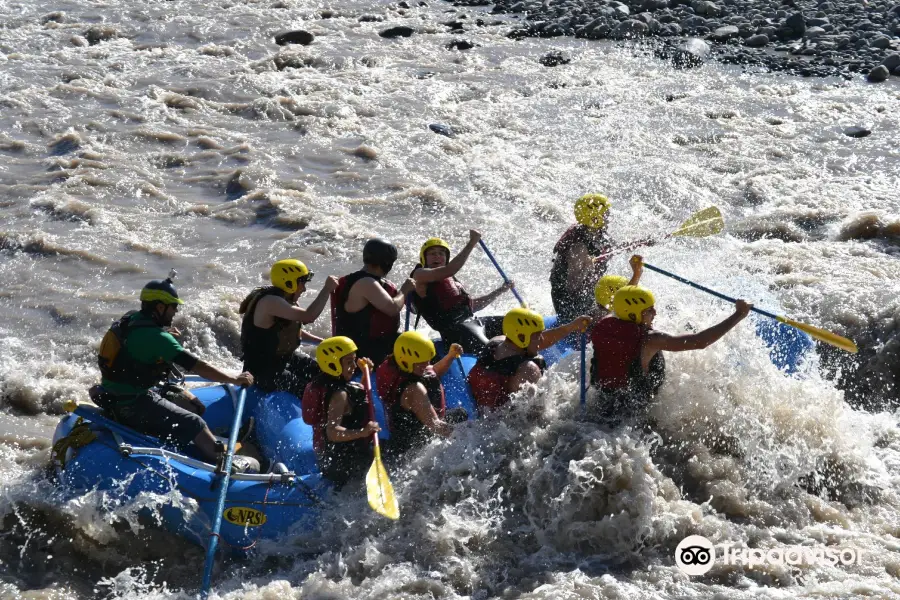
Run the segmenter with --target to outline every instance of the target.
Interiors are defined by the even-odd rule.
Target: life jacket
[[[587,313],[593,308],[595,301],[593,290],[594,283],[572,295],[568,291],[566,285],[568,278],[568,255],[571,248],[582,243],[586,247],[591,257],[597,257],[611,252],[612,246],[605,232],[598,241],[586,226],[577,224],[572,226],[563,234],[554,247],[553,251],[554,255],[550,278],[552,300],[557,313],[573,318],[578,315]],[[594,264],[595,273],[598,277],[606,271],[608,259]]]
[[[241,304],[247,308],[241,323],[241,345],[244,370],[252,373],[256,378],[266,373],[277,372],[282,370],[300,344],[299,335],[303,325],[299,322],[275,317],[273,325],[267,329],[259,327],[254,324],[255,309],[262,298],[268,296],[284,297],[284,293],[277,287],[269,286],[253,290]]]
[[[416,446],[424,443],[434,435],[418,418],[413,412],[403,407],[401,401],[408,384],[422,383],[426,389],[429,401],[436,411],[438,418],[443,419],[446,412],[446,404],[444,388],[440,379],[429,364],[423,377],[401,371],[391,354],[379,366],[376,371],[377,389],[385,407],[392,451],[398,453],[402,453]]]
[[[516,355],[499,360],[495,358],[495,352],[502,342],[501,338],[490,341],[485,349],[480,355],[474,367],[470,370],[467,380],[479,409],[489,408],[493,409],[504,405],[510,400],[510,394],[507,390],[510,378],[514,376],[521,364],[530,361],[538,365],[543,373],[547,365],[541,356]]]
[[[637,324],[619,319],[612,314],[600,320],[591,330],[591,340],[594,350],[594,355],[591,362],[591,384],[606,392],[627,389],[640,389],[642,396],[655,394],[664,379],[665,371],[665,363],[662,351],[653,356],[648,373],[644,373],[641,361],[641,353],[650,330]]]
[[[98,355],[98,365],[103,378],[112,382],[145,388],[149,388],[159,384],[168,374],[170,366],[163,361],[152,364],[141,363],[135,360],[127,350],[127,341],[130,333],[139,328],[153,328],[163,330],[153,319],[142,314],[135,318],[139,311],[130,311],[113,323],[102,339]]]
[[[348,312],[345,308],[350,291],[354,284],[364,278],[375,278],[389,296],[394,297],[398,290],[391,282],[361,270],[339,279],[339,283],[332,296],[333,335],[349,337],[357,344],[359,356],[371,358],[378,365],[391,350],[394,342],[399,335],[400,315],[389,315],[378,310],[369,303],[361,310],[355,313]]]
[[[473,316],[473,301],[458,280],[454,276],[439,281],[427,283],[425,296],[421,297],[415,292],[410,294],[417,313],[423,317],[431,328],[439,332],[451,326],[465,321]],[[418,269],[423,267],[418,264],[413,273]]]
[[[343,378],[321,373],[306,386],[301,401],[301,413],[304,422],[313,428],[313,448],[318,453],[325,453],[334,445],[343,446],[357,441],[336,443],[328,441],[326,431],[329,403],[333,394],[340,391],[346,391],[350,408],[350,413],[344,416],[340,424],[347,429],[360,429],[370,420],[370,414],[367,396],[364,390],[358,383],[348,382]],[[367,440],[361,440],[367,444]]]

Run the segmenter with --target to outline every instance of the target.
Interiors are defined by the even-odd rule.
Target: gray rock
[[[629,19],[618,24],[614,30],[612,31],[611,38],[619,40],[628,39],[632,39],[644,36],[649,32],[649,27],[647,24],[635,19]]]
[[[750,37],[744,40],[744,45],[750,47],[761,47],[765,46],[769,43],[769,39],[767,35],[763,34],[758,34]]]
[[[381,22],[385,20],[383,16],[375,15],[363,15],[358,18],[359,22]]]
[[[630,9],[625,5],[620,4],[614,8],[615,16],[618,18],[622,18],[630,16]]]
[[[433,123],[428,126],[431,131],[437,134],[452,138],[456,135],[454,131],[450,126],[436,123]]]
[[[314,35],[306,31],[299,30],[280,33],[275,36],[275,43],[281,46],[290,44],[309,45],[314,41]]]
[[[881,35],[881,36],[876,37],[869,42],[870,47],[872,47],[880,49],[884,49],[889,47],[891,43],[891,37]]]
[[[553,67],[568,64],[572,62],[571,56],[567,53],[559,51],[554,51],[546,54],[539,59],[540,64],[547,67]]]
[[[893,75],[896,76],[900,77],[900,66],[897,66],[892,72]]]
[[[864,127],[858,126],[852,126],[844,129],[843,133],[847,136],[853,138],[863,138],[869,136],[872,132],[868,129]]]
[[[710,46],[704,41],[697,38],[689,38],[677,46],[672,54],[672,64],[677,68],[691,68],[700,66],[710,57]]]
[[[739,36],[739,28],[733,25],[716,28],[709,37],[712,41],[720,42],[724,42],[732,38]]]
[[[888,69],[892,72],[900,66],[900,54],[894,53],[889,55],[883,60],[882,64]]]
[[[806,37],[810,39],[816,39],[825,35],[826,35],[826,31],[820,27],[809,27],[806,31]]]
[[[795,37],[802,37],[806,31],[806,24],[805,19],[802,13],[797,12],[788,17],[785,21],[785,25],[787,29],[791,30]]]
[[[811,18],[806,21],[807,25],[811,27],[816,26],[823,26],[829,24],[829,20],[826,18]]]
[[[874,83],[878,83],[887,80],[890,75],[890,71],[883,65],[879,65],[870,71],[867,76],[867,81]]]
[[[407,26],[397,26],[386,29],[380,32],[379,35],[384,38],[389,39],[400,37],[410,37],[416,31],[412,28]]]
[[[471,49],[477,46],[476,44],[470,41],[461,39],[459,40],[454,40],[448,43],[446,46],[447,49],[452,50],[454,49],[462,51]]]

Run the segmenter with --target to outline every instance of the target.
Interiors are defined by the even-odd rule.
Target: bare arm
[[[405,282],[398,293],[392,298],[375,279],[367,278],[356,284],[355,289],[358,285],[360,295],[379,311],[392,316],[399,315],[405,303],[405,296],[407,292],[414,288],[414,284],[413,280],[409,279]]]
[[[463,348],[458,344],[451,344],[450,348],[446,355],[433,366],[433,368],[438,377],[443,377],[451,368],[454,360],[463,354]]]
[[[633,255],[629,261],[632,269],[632,277],[628,284],[634,286],[638,285],[638,284],[643,272],[643,261],[642,256],[638,255]]]
[[[416,384],[407,386],[401,398],[401,405],[408,410],[412,411],[420,422],[435,434],[445,437],[449,436],[452,432],[452,427],[439,419],[434,408],[428,400],[427,395],[422,384]]]
[[[262,299],[260,303],[265,302],[264,307],[266,312],[271,316],[293,321],[298,321],[305,324],[314,322],[321,314],[329,298],[331,291],[337,286],[337,280],[333,277],[329,277],[314,301],[305,309],[289,303],[282,298],[275,296],[268,296]]]
[[[666,351],[675,352],[704,349],[716,342],[747,316],[752,305],[740,300],[736,304],[736,308],[734,313],[721,322],[703,331],[694,334],[675,336],[659,332],[650,332],[644,347],[644,356],[652,357],[658,351]]]
[[[253,384],[253,376],[249,373],[242,373],[237,376],[232,376],[199,359],[191,371],[196,374],[211,381],[242,386],[249,386]]]
[[[566,288],[569,293],[575,293],[582,288],[589,277],[593,277],[595,270],[595,264],[588,251],[587,247],[583,244],[575,244],[569,249],[567,258],[568,262]]]
[[[572,322],[566,325],[543,331],[539,336],[534,336],[529,346],[529,351],[534,354],[542,350],[554,345],[574,331],[585,331],[591,322],[591,318],[585,315],[577,318]]]
[[[486,295],[479,297],[473,299],[473,312],[478,312],[489,305],[501,295],[505,292],[515,287],[515,281],[509,281]]]
[[[445,266],[431,269],[427,268],[419,268],[414,272],[413,277],[417,283],[428,283],[438,281],[455,276],[464,265],[475,246],[477,245],[481,237],[480,233],[474,230],[470,230],[470,237],[469,241],[463,249]]]
[[[321,343],[323,340],[323,338],[310,333],[304,330],[301,330],[300,335],[301,340],[317,343]]]
[[[363,429],[348,429],[339,424],[348,410],[348,403],[347,394],[344,390],[333,393],[330,399],[326,425],[326,436],[329,441],[334,442],[348,442],[367,437],[376,431],[380,431],[378,424],[374,422],[368,422]]]

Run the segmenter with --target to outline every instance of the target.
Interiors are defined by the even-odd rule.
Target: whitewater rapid
[[[477,228],[531,305],[550,314],[548,278],[551,246],[571,221],[572,202],[584,192],[604,192],[615,203],[611,231],[617,241],[666,233],[693,212],[714,203],[726,215],[726,236],[669,242],[641,250],[646,260],[710,287],[856,339],[861,349],[859,363],[825,350],[793,378],[776,370],[747,322],[710,349],[669,358],[670,375],[654,410],[658,432],[606,431],[578,417],[577,363],[564,364],[498,419],[470,424],[424,450],[408,472],[393,474],[405,519],[386,524],[355,497],[336,507],[317,536],[289,535],[248,563],[227,563],[217,575],[215,593],[228,598],[453,598],[900,597],[900,436],[892,403],[898,396],[900,187],[900,87],[740,72],[720,65],[679,72],[637,48],[580,40],[509,40],[507,18],[435,2],[409,9],[355,0],[313,5],[289,0],[257,2],[0,1],[0,336],[0,598],[187,598],[197,590],[202,552],[143,523],[137,511],[164,499],[143,497],[133,506],[112,506],[102,494],[62,500],[44,477],[52,431],[66,399],[84,400],[98,377],[94,354],[110,321],[136,306],[137,289],[175,267],[185,305],[176,322],[189,349],[227,369],[240,367],[238,303],[280,257],[298,257],[318,273],[307,296],[314,297],[326,275],[354,271],[365,239],[380,234],[401,248],[392,281],[410,272],[423,239],[436,235],[461,248],[470,227]],[[693,580],[674,567],[674,547],[688,534],[764,547],[781,544],[853,546],[867,559],[859,566],[763,570],[724,566]],[[659,299],[658,328],[675,332],[712,325],[730,312],[728,305],[649,272],[643,278]],[[476,294],[499,285],[494,267],[476,251],[459,277]],[[273,35],[294,28],[316,35],[311,46],[275,46]],[[568,52],[574,62],[548,69],[538,59],[551,50]],[[412,25],[414,36],[390,41],[377,33],[393,25]],[[462,37],[441,25],[462,15],[470,26]],[[478,44],[467,52],[444,48],[461,37]],[[852,125],[873,132],[861,140],[843,134]],[[454,138],[431,132],[433,122],[452,127]],[[626,273],[626,256],[615,258],[610,271]],[[514,305],[506,296],[488,312],[500,313]],[[324,317],[310,329],[319,335],[329,332]]]

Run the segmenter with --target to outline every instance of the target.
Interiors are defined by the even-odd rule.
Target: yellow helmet
[[[308,281],[313,277],[314,273],[310,272],[304,263],[296,259],[286,259],[276,262],[272,267],[270,273],[270,278],[274,286],[289,294],[296,292],[297,288],[297,283],[299,280]]]
[[[519,348],[525,349],[529,346],[532,335],[544,331],[545,327],[542,316],[538,313],[529,309],[519,307],[511,310],[506,314],[503,320],[502,327],[503,334]]]
[[[574,207],[574,212],[577,222],[592,229],[598,229],[604,226],[605,220],[605,213],[610,209],[610,203],[607,197],[599,194],[586,194],[577,200]]]
[[[594,290],[594,294],[598,305],[609,308],[615,294],[620,289],[629,283],[626,277],[618,275],[604,275],[597,283]]]
[[[613,299],[613,309],[616,317],[622,320],[640,324],[642,320],[641,312],[655,305],[655,299],[652,293],[647,289],[639,286],[627,285],[617,291]]]
[[[433,342],[417,331],[408,331],[401,334],[395,342],[393,349],[394,358],[401,370],[408,373],[412,373],[414,365],[420,363],[429,361],[436,356],[436,351]]]
[[[447,253],[447,262],[449,262],[451,250],[449,245],[443,240],[439,238],[429,238],[422,246],[420,250],[420,264],[425,267],[425,254],[428,249],[435,247],[440,247],[445,249]]]
[[[316,360],[321,370],[329,375],[340,376],[343,370],[340,364],[340,360],[344,357],[352,353],[357,351],[357,347],[353,340],[345,336],[335,336],[323,340],[318,346],[316,350]]]

